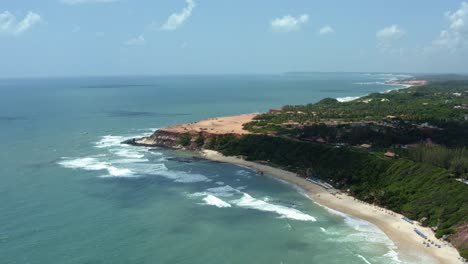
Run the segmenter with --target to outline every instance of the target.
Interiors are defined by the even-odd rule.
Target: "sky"
[[[0,78],[64,76],[200,74],[273,74],[291,71],[309,71],[459,73],[468,73],[468,0],[326,0],[311,1],[307,0],[64,0],[0,0]]]

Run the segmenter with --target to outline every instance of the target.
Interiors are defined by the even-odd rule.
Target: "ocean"
[[[125,139],[149,134],[158,128],[212,117],[264,111],[287,104],[305,104],[329,97],[345,100],[373,92],[381,92],[400,87],[387,85],[383,81],[405,76],[388,74],[342,73],[316,73],[312,74],[120,77],[13,79],[0,79],[0,139],[0,263],[42,264],[161,263],[269,263],[285,264],[290,263],[402,263],[397,249],[384,233],[370,223],[338,213],[313,203],[300,189],[266,176],[258,176],[252,170],[232,165],[191,159],[192,153],[156,148],[135,147],[119,144]]]

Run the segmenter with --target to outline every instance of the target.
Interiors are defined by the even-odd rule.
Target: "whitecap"
[[[149,162],[149,160],[147,159],[139,159],[130,158],[126,159],[116,159],[111,161],[111,163],[124,164],[138,163]]]
[[[396,245],[395,247],[391,248],[390,249],[387,253],[383,255],[383,256],[392,260],[392,263],[402,263],[400,259],[399,258],[398,253],[393,249],[396,249]],[[424,263],[430,263],[428,262],[430,261],[426,262]]]
[[[278,214],[283,218],[287,218],[296,220],[301,221],[316,221],[315,218],[296,209],[284,206],[272,204],[258,199],[253,198],[253,197],[246,193],[243,193],[243,196],[239,199],[230,202],[237,206],[247,208],[254,209],[267,212],[272,212]]]
[[[65,160],[57,163],[64,167],[74,169],[81,169],[90,171],[94,171],[107,170],[110,176],[121,177],[129,177],[134,175],[134,172],[129,169],[125,168],[118,168],[110,165],[109,163],[100,161],[93,157],[87,157],[85,158],[81,158]]]
[[[224,208],[231,207],[231,204],[228,203],[213,195],[208,194],[203,200],[206,204],[211,205],[213,205],[219,208]]]
[[[186,173],[188,172],[178,171],[172,171],[166,170],[168,171],[158,171],[156,174],[175,181],[175,182],[184,183],[206,182],[212,181],[205,176],[200,174]]]
[[[228,185],[225,185],[225,186],[209,188],[205,191],[214,194],[218,196],[226,197],[230,197],[234,195],[234,193],[239,193],[241,192],[236,189],[235,189]]]
[[[144,154],[137,152],[139,151],[128,149],[123,148],[121,149],[113,149],[109,150],[114,154],[121,157],[128,158],[139,159],[144,157]]]
[[[96,158],[91,157],[87,157],[85,158],[81,158],[66,160],[59,162],[58,163],[64,167],[74,169],[97,170],[102,170],[107,168],[107,164],[105,162],[101,162],[96,159]]]
[[[122,142],[129,138],[126,138],[122,136],[118,136],[106,135],[107,136],[103,136],[100,140],[95,143],[95,146],[98,148],[106,148],[121,145],[121,141]]]

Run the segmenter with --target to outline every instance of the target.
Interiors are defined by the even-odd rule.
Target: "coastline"
[[[255,170],[261,171],[265,174],[297,186],[304,190],[311,200],[319,205],[329,208],[353,217],[365,220],[375,225],[387,235],[394,243],[400,259],[405,263],[424,263],[420,256],[422,255],[427,256],[437,263],[463,263],[459,258],[458,251],[451,245],[436,238],[433,232],[429,228],[421,226],[415,223],[411,224],[403,220],[403,216],[379,207],[364,203],[346,194],[333,194],[318,185],[312,183],[303,178],[297,176],[293,173],[266,165],[244,160],[236,157],[231,157],[225,156],[218,152],[210,150],[203,150],[202,153],[205,158],[209,160],[221,162],[248,167]],[[415,227],[426,234],[428,239],[443,247],[437,248],[432,244],[429,248],[423,243],[424,239],[418,236],[414,231]]]

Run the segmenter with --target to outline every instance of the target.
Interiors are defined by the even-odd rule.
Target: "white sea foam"
[[[325,232],[323,233],[328,233],[326,229],[322,227],[320,227],[321,231]]]
[[[130,177],[134,176],[134,172],[129,169],[125,168],[118,168],[110,165],[109,163],[100,161],[93,157],[85,157],[87,158],[67,159],[58,163],[64,167],[74,169],[81,169],[90,171],[94,171],[107,170],[110,176],[121,177]]]
[[[352,84],[359,85],[379,85],[394,86],[398,86],[398,88],[393,88],[388,90],[382,93],[387,93],[392,91],[407,88],[412,86],[410,85],[400,84],[396,84],[388,83],[389,81],[393,81],[401,79],[406,79],[414,77],[410,75],[400,74],[396,74],[386,73],[384,74],[369,74],[373,76],[377,76],[377,79],[381,80],[385,80],[383,81],[358,82]],[[361,95],[363,96],[351,97],[353,96],[335,98],[340,102],[348,102],[353,101],[362,97],[366,95]],[[369,75],[365,74],[363,75]]]
[[[379,81],[374,81],[376,82],[360,82],[354,83],[352,84],[359,85],[388,85],[387,83]]]
[[[346,224],[359,232],[359,233],[349,235],[346,237],[339,240],[340,241],[345,242],[368,241],[366,242],[380,243],[386,245],[389,251],[383,256],[392,260],[391,264],[392,263],[401,263],[397,252],[395,251],[397,247],[395,245],[386,235],[383,231],[382,231],[376,226],[364,220],[354,218],[341,212],[332,209],[316,203],[318,205],[324,208],[329,212],[333,214],[337,215],[343,218]]]
[[[215,182],[215,184],[220,185],[224,185],[224,182],[220,181],[216,181],[218,182]]]
[[[117,146],[121,145],[121,141],[122,142],[129,138],[126,138],[122,136],[118,136],[106,135],[107,136],[103,136],[99,141],[95,143],[95,146],[98,148],[106,148],[110,147]]]
[[[369,264],[373,264],[367,260],[364,256],[357,254],[356,256],[364,261],[364,263]]]
[[[202,200],[207,204],[209,205],[213,205],[219,208],[224,208],[231,207],[231,204],[228,203],[213,195],[209,194]]]
[[[136,159],[143,158],[144,156],[144,154],[140,153],[136,150],[134,150],[123,148],[119,148],[121,149],[111,149],[110,152],[118,156],[126,158],[131,158]]]
[[[181,171],[175,171],[163,170],[155,173],[157,175],[159,175],[172,180],[176,182],[183,183],[207,182],[212,181],[206,177],[205,175],[189,173]]]
[[[296,209],[283,206],[279,205],[272,204],[261,200],[253,198],[253,197],[246,193],[243,193],[243,196],[239,199],[230,202],[237,206],[247,208],[254,209],[267,212],[272,212],[278,214],[283,218],[287,218],[296,220],[301,221],[316,221],[315,218]]]
[[[396,249],[396,245],[395,247],[391,248],[390,249],[384,256],[385,257],[392,260],[392,263],[402,263],[398,256],[398,253],[393,249]],[[427,262],[423,262],[426,263],[430,263],[428,260]]]
[[[297,191],[300,194],[306,198],[311,199],[309,195],[308,195],[306,190],[295,184],[278,178],[272,177],[271,178],[273,179],[291,187]]]
[[[237,175],[244,176],[249,176],[251,173],[251,171],[245,170],[238,170],[234,173]]]
[[[125,164],[140,163],[147,162],[150,160],[146,159],[138,159],[132,158],[128,158],[126,159],[116,159],[111,161],[112,164]]]
[[[326,210],[333,214],[337,215],[343,218],[346,224],[354,229],[360,233],[353,234],[344,239],[347,240],[356,240],[371,241],[377,243],[381,243],[386,244],[390,246],[394,246],[393,242],[385,235],[386,234],[374,225],[369,222],[360,219],[354,218],[341,212],[337,211],[327,207],[323,206]]]
[[[225,197],[230,197],[234,195],[235,193],[239,193],[241,192],[236,189],[235,189],[228,185],[223,186],[210,188],[209,187],[206,191],[206,192],[211,193],[218,196]]]
[[[103,170],[107,168],[107,164],[103,162],[99,162],[97,159],[90,157],[86,157],[88,158],[80,158],[76,159],[66,160],[59,162],[59,164],[67,168],[77,169],[94,170]]]

